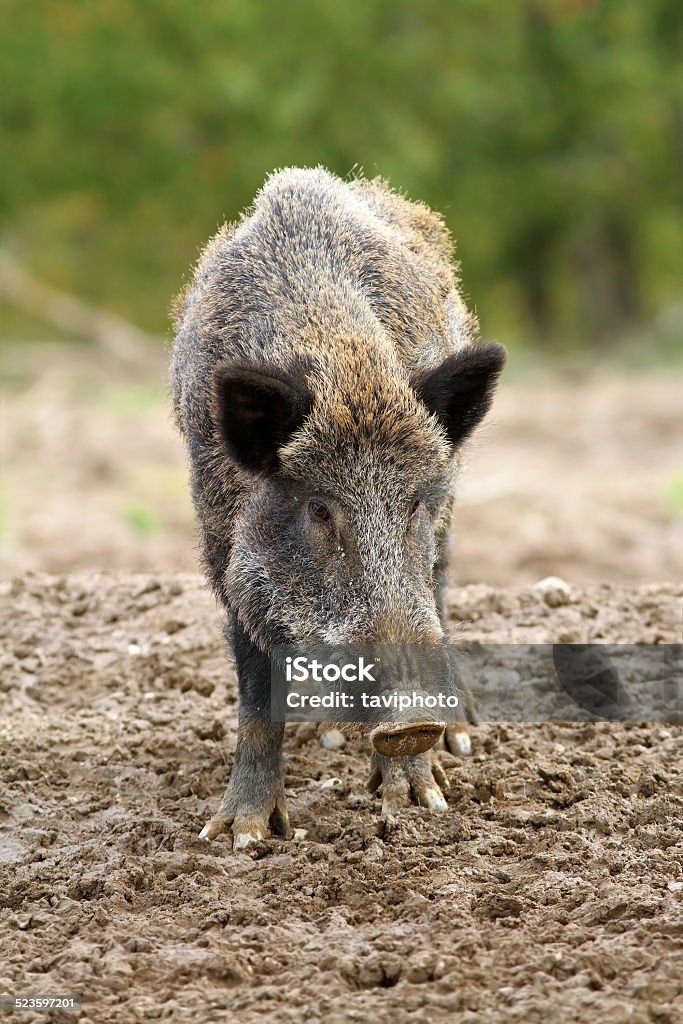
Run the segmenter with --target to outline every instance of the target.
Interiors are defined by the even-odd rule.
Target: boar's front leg
[[[238,675],[240,699],[237,742],[232,773],[219,810],[201,831],[200,837],[209,840],[232,826],[233,849],[238,850],[268,835],[269,829],[285,836],[290,826],[285,801],[282,756],[283,725],[270,720],[270,698],[271,672],[269,658],[253,644],[239,623],[234,621],[233,642]]]
[[[372,793],[381,788],[382,802],[382,817],[387,818],[398,813],[401,808],[413,802],[435,811],[446,811],[447,803],[443,793],[448,789],[447,777],[433,749],[425,753],[412,756],[404,756],[392,758],[373,752],[368,788]]]

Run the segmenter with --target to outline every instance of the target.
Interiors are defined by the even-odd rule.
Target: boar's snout
[[[369,735],[374,748],[378,753],[388,757],[396,757],[421,754],[432,748],[442,736],[445,728],[445,722],[429,721],[422,720],[418,721],[384,723],[375,727]]]
[[[398,644],[384,658],[383,666],[388,676],[385,684],[388,690],[395,685],[398,692],[414,693],[416,688],[424,696],[439,688],[438,681],[445,678],[439,673],[425,672],[425,667],[441,661],[445,654],[442,630],[429,624],[422,630],[410,629],[405,621],[398,624],[394,615],[379,622],[376,637],[379,642]],[[439,711],[417,706],[401,711],[389,720],[374,725],[369,734],[373,747],[379,754],[389,757],[413,756],[426,752],[436,744],[443,734],[446,723],[439,716]],[[427,663],[419,653],[426,650],[432,655]]]

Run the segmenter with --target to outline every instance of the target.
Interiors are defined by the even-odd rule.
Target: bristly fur
[[[205,567],[217,596],[262,651],[277,642],[315,638],[330,642],[353,639],[437,639],[442,635],[434,599],[435,574],[449,520],[460,444],[485,412],[503,359],[502,350],[478,349],[474,341],[477,325],[459,295],[449,235],[441,218],[426,207],[400,197],[381,180],[344,182],[321,169],[285,169],[271,176],[240,223],[220,230],[202,252],[192,283],[175,304],[177,334],[171,372],[175,417],[187,447]],[[353,543],[345,549],[301,548],[290,528],[310,492],[332,496],[346,517]],[[435,372],[447,359],[452,384],[461,369],[475,405],[462,413],[457,431],[458,403]],[[417,541],[405,541],[405,511],[416,492],[424,496],[425,514]],[[268,430],[278,443],[269,448]]]

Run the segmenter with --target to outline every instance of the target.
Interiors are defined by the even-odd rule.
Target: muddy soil
[[[286,738],[288,806],[295,834],[233,855],[227,835],[207,845],[196,834],[217,805],[231,766],[236,720],[235,678],[220,649],[218,611],[196,575],[60,575],[24,575],[0,587],[0,993],[81,995],[83,1021],[96,1023],[153,1021],[429,1021],[618,1024],[675,1024],[683,1019],[683,737],[680,726],[596,723],[476,727],[471,759],[441,755],[450,780],[449,809],[441,816],[410,807],[391,825],[380,820],[380,800],[364,790],[369,759],[361,741],[330,752],[308,730],[291,730]],[[552,607],[540,587],[498,590],[480,585],[451,592],[451,615],[461,637],[534,642],[556,639],[665,642],[679,640],[682,589],[669,585],[572,588],[567,603]]]

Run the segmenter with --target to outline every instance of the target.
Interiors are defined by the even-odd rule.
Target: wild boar
[[[443,643],[445,634],[440,600],[455,482],[465,443],[488,409],[506,355],[502,345],[476,342],[477,324],[459,294],[450,238],[442,219],[424,205],[407,201],[380,179],[344,181],[320,169],[285,169],[270,176],[251,208],[236,225],[223,227],[204,249],[190,285],[175,303],[176,338],[170,371],[175,417],[186,446],[204,570],[226,617],[226,637],[236,659],[240,700],[237,748],[230,780],[219,810],[200,833],[207,839],[232,826],[235,850],[273,831],[287,833],[282,754],[283,727],[270,717],[270,651],[279,643]],[[385,815],[412,799],[435,810],[445,810],[445,775],[431,748],[443,731],[443,723],[427,723],[412,747],[402,739],[396,758],[374,751],[370,785],[381,789]],[[466,753],[469,741],[463,726],[446,729],[445,743],[455,752]]]

